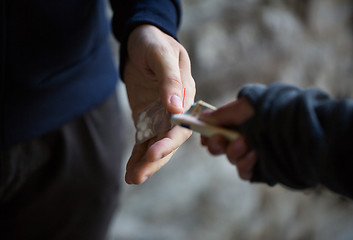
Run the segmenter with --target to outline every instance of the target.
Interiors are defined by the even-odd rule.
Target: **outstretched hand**
[[[256,153],[247,142],[244,136],[242,136],[235,140],[230,142],[225,138],[220,135],[215,135],[209,138],[201,136],[201,144],[207,147],[209,152],[214,155],[226,154],[227,157],[230,162],[237,167],[239,177],[245,180],[250,180],[252,176],[252,170],[256,160]],[[236,127],[242,124],[254,115],[254,111],[251,105],[246,98],[241,98],[227,104],[212,112],[208,112],[200,118],[205,121],[219,126]]]
[[[194,101],[195,93],[195,84],[191,74],[191,70],[189,57],[183,46],[174,39],[157,28],[151,25],[142,25],[133,30],[128,39],[128,55],[124,70],[124,79],[133,119],[136,125],[138,114],[148,105],[160,99],[165,107],[171,114],[184,112],[182,103],[184,87],[186,89],[185,100],[185,109],[188,109]],[[161,133],[149,140],[140,144],[135,144],[126,168],[125,181],[130,184],[141,184],[167,163],[179,146],[187,140],[191,135],[191,131],[181,127],[176,126],[165,132]]]

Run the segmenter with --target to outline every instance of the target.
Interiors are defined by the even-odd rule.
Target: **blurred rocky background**
[[[339,97],[353,97],[353,1],[347,0],[183,0],[184,15],[180,33],[180,40],[189,52],[192,63],[193,75],[197,83],[197,100],[202,99],[214,105],[219,106],[234,99],[240,86],[246,83],[269,83],[276,81],[291,83],[304,87],[320,87]],[[290,240],[304,240],[308,239],[325,240],[346,240],[353,239],[353,203],[322,189],[309,190],[304,192],[291,191],[280,186],[271,188],[264,185],[253,185],[240,180],[234,167],[229,164],[225,157],[212,157],[199,145],[199,135],[196,133],[185,143],[166,166],[141,186],[133,186],[123,185],[123,195],[109,235],[109,240]],[[119,89],[128,121],[130,116],[122,83]],[[131,134],[127,138],[129,146],[133,145],[134,129],[129,121]],[[126,160],[129,156],[130,147],[126,153]]]

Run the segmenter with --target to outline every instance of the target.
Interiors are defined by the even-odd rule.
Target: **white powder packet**
[[[167,131],[172,128],[171,119],[171,113],[167,111],[167,110],[162,104],[161,100],[157,100],[148,106],[139,113],[136,125],[136,137],[135,135],[136,143],[138,144],[142,143],[154,137],[160,133]]]

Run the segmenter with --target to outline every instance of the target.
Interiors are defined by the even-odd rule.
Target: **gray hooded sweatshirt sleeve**
[[[264,182],[272,186],[279,183],[294,189],[303,189],[322,185],[339,194],[353,198],[352,172],[353,168],[353,99],[334,99],[323,91],[316,89],[302,89],[290,85],[275,83],[267,87],[263,85],[247,85],[240,90],[239,97],[247,97],[255,109],[255,115],[240,127],[241,130],[257,153],[258,160],[254,168],[252,182]]]

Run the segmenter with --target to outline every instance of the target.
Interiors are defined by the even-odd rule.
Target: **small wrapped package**
[[[154,137],[160,133],[165,132],[172,128],[171,119],[171,114],[162,104],[161,100],[158,100],[147,106],[144,110],[139,113],[136,125],[136,144],[140,144]]]

